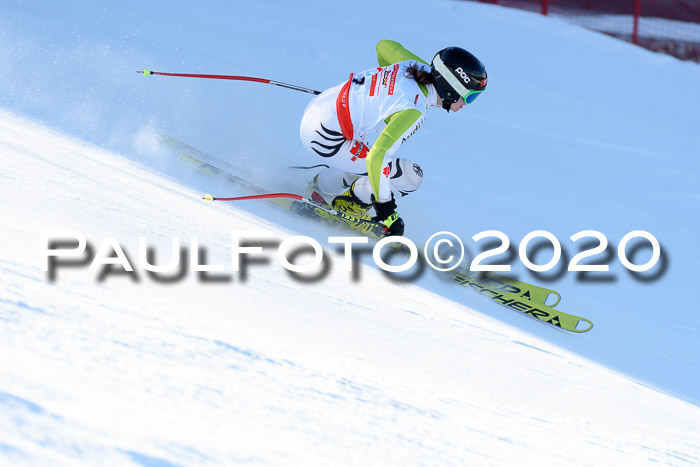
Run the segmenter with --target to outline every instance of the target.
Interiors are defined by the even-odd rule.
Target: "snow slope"
[[[98,247],[105,237],[115,236],[136,265],[138,237],[144,234],[166,262],[171,235],[200,237],[207,253],[207,264],[228,264],[230,231],[266,231],[281,239],[293,233],[233,206],[203,205],[196,192],[112,154],[3,112],[0,116],[4,217],[13,221],[3,229],[2,296],[0,421],[0,456],[6,463],[125,463],[156,465],[252,463],[257,464],[450,464],[459,460],[477,464],[552,463],[697,463],[699,407],[651,389],[530,334],[412,285],[393,283],[374,268],[363,267],[358,282],[349,281],[338,253],[330,259],[330,276],[310,285],[293,280],[275,263],[250,267],[244,279],[232,273],[224,284],[199,279],[193,274],[167,285],[145,276],[109,275],[99,280],[99,270],[59,268],[53,283],[38,267],[42,231],[61,229],[79,230]]]
[[[399,3],[356,2],[352,10],[329,2],[208,3],[200,6],[168,2],[66,2],[48,4],[7,1],[0,5],[1,173],[3,228],[1,318],[0,455],[9,462],[116,462],[192,464],[253,461],[260,464],[345,462],[508,463],[698,463],[700,318],[691,310],[697,260],[699,139],[696,111],[700,98],[700,68],[537,14],[472,3],[436,1],[428,17],[464,18],[469,27],[439,28],[418,35],[415,19],[425,17],[425,4],[409,0]],[[159,134],[169,134],[254,173],[262,183],[304,187],[308,176],[279,168],[309,162],[297,140],[298,121],[309,96],[259,84],[139,76],[135,69],[255,75],[322,89],[374,64],[374,44],[381,38],[397,39],[426,59],[444,45],[459,44],[481,56],[489,71],[489,91],[472,106],[453,116],[435,111],[401,156],[421,162],[427,177],[422,189],[400,203],[410,236],[420,243],[437,230],[455,231],[466,241],[481,230],[500,229],[516,244],[530,230],[545,229],[559,237],[569,258],[578,251],[567,237],[583,229],[598,229],[609,238],[613,252],[623,234],[640,228],[652,232],[664,246],[663,264],[646,280],[629,275],[613,257],[609,274],[585,280],[571,273],[535,275],[513,261],[515,275],[560,291],[561,309],[590,318],[596,327],[584,336],[559,333],[426,273],[410,283],[395,283],[369,266],[353,281],[334,257],[328,278],[301,284],[272,264],[252,267],[247,282],[186,279],[163,284],[148,277],[109,276],[102,281],[84,267],[60,271],[54,284],[38,269],[41,230],[81,229],[96,249],[107,235],[118,238],[131,258],[136,257],[141,234],[167,255],[171,237],[201,237],[211,263],[227,264],[230,230],[266,229],[278,237],[303,233],[324,239],[328,233],[262,205],[208,206],[198,199],[204,191],[225,190],[176,163],[173,152],[159,144]]]

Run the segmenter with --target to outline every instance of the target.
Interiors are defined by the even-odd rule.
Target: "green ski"
[[[452,280],[458,284],[467,287],[488,298],[493,302],[524,314],[529,317],[568,331],[579,333],[590,331],[594,324],[588,319],[560,311],[552,308],[558,304],[561,298],[557,292],[493,273],[482,274],[457,272],[453,274]],[[546,299],[551,295],[555,295],[557,298],[555,303],[550,306],[545,304]]]

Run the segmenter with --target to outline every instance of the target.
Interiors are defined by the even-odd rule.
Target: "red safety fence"
[[[538,12],[545,15],[555,16],[569,21],[633,43],[652,50],[669,54],[684,60],[700,61],[700,0],[476,0],[472,1],[495,4]]]

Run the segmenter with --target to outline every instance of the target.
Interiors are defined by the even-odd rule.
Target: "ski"
[[[579,333],[590,331],[593,327],[593,323],[585,318],[554,309],[559,302],[561,298],[557,292],[493,273],[480,274],[461,272],[454,272],[451,278],[453,282],[472,290],[500,305],[519,312],[529,317],[557,328],[572,332]],[[545,301],[552,293],[558,298],[553,305],[546,305]]]
[[[272,193],[247,179],[242,170],[220,161],[215,161],[204,152],[171,137],[163,135],[161,139],[165,145],[177,150],[180,158],[207,173],[221,178],[254,194],[233,198],[217,198],[207,194],[204,199],[208,201],[216,201],[258,199],[266,199],[281,208],[302,216],[318,219],[322,219],[376,239],[384,236],[384,225],[366,219],[362,219],[338,211],[320,201],[289,193]],[[495,273],[476,273],[468,271],[468,267],[463,266],[448,273],[451,281],[488,298],[493,302],[558,329],[578,333],[590,331],[594,324],[588,319],[554,309],[561,301],[561,295],[554,290],[542,287]]]

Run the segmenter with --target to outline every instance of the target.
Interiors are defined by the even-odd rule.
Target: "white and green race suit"
[[[402,144],[412,137],[424,124],[428,107],[437,105],[437,94],[433,85],[420,85],[413,79],[406,76],[406,69],[414,63],[430,72],[430,65],[394,41],[382,40],[377,45],[378,67],[352,74],[349,80],[325,91],[310,102],[305,111],[300,128],[302,143],[310,153],[321,158],[331,168],[320,173],[318,178],[319,188],[328,194],[339,194],[347,188],[348,174],[363,175],[355,186],[354,192],[364,202],[370,202],[372,193],[379,202],[390,201],[393,192],[397,198],[416,190],[422,181],[422,170],[418,165],[404,159],[394,159],[394,155]]]

